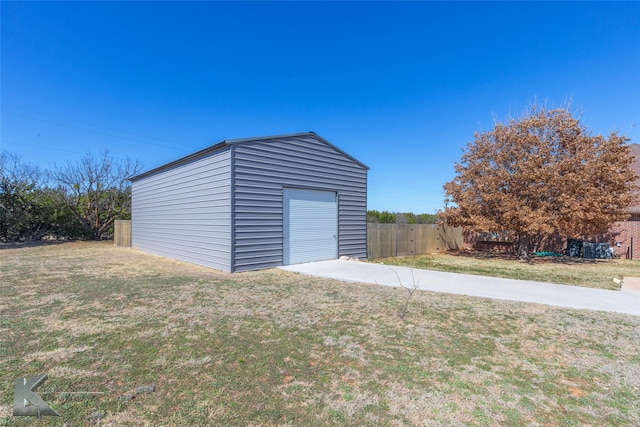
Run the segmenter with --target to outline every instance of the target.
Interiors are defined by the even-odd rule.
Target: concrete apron
[[[621,291],[628,292],[636,292],[640,293],[640,278],[638,277],[624,277],[624,278],[622,282]]]
[[[499,278],[416,269],[349,260],[332,260],[279,267],[284,270],[308,275],[335,279],[348,282],[366,283],[397,287],[402,286],[423,290],[505,300],[544,304],[554,306],[622,313],[640,316],[640,292],[628,291],[615,291],[553,284],[530,281]]]

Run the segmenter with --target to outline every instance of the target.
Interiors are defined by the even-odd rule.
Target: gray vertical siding
[[[226,271],[232,271],[231,250],[231,151],[228,147],[180,165],[136,178],[132,179],[132,246],[137,249]]]
[[[283,265],[283,188],[297,188],[338,192],[338,256],[366,257],[366,210],[367,168],[343,153],[314,134],[299,134],[277,138],[255,140],[229,141],[234,151],[234,207],[233,211],[234,251],[234,271],[242,271]]]

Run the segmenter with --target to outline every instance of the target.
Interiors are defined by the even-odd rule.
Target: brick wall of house
[[[612,229],[613,233],[619,232],[619,234],[612,239],[614,244],[615,254],[622,258],[626,257],[631,258],[632,253],[633,259],[640,260],[640,202],[636,206],[632,206],[629,210],[630,216],[627,221],[615,223]],[[638,177],[640,177],[640,144],[630,144],[631,154],[634,158],[632,166]],[[616,242],[620,243],[621,247],[615,247]],[[633,248],[631,248],[631,239],[633,236]],[[640,178],[636,183],[640,186]]]
[[[615,254],[621,258],[625,258],[640,259],[640,214],[635,213],[631,215],[628,221],[620,222],[616,222],[612,228],[612,231],[619,234],[613,238]],[[616,243],[620,243],[620,247],[617,247]],[[632,241],[633,239],[633,248],[631,248]]]

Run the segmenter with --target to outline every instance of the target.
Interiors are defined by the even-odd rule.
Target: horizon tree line
[[[27,162],[22,161],[19,155],[0,150],[0,242],[20,242],[40,240],[44,238],[98,240],[112,237],[113,221],[117,219],[130,219],[131,197],[131,188],[128,178],[141,171],[140,161],[127,159],[121,160],[114,159],[106,150],[97,156],[89,152],[75,163],[70,162],[62,166],[55,166],[48,170],[43,170]]]

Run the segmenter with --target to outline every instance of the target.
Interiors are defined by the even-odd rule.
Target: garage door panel
[[[332,259],[337,258],[337,232],[338,214],[336,193],[323,191],[292,189],[285,189],[283,194],[284,220],[284,238],[283,263],[286,265]]]

